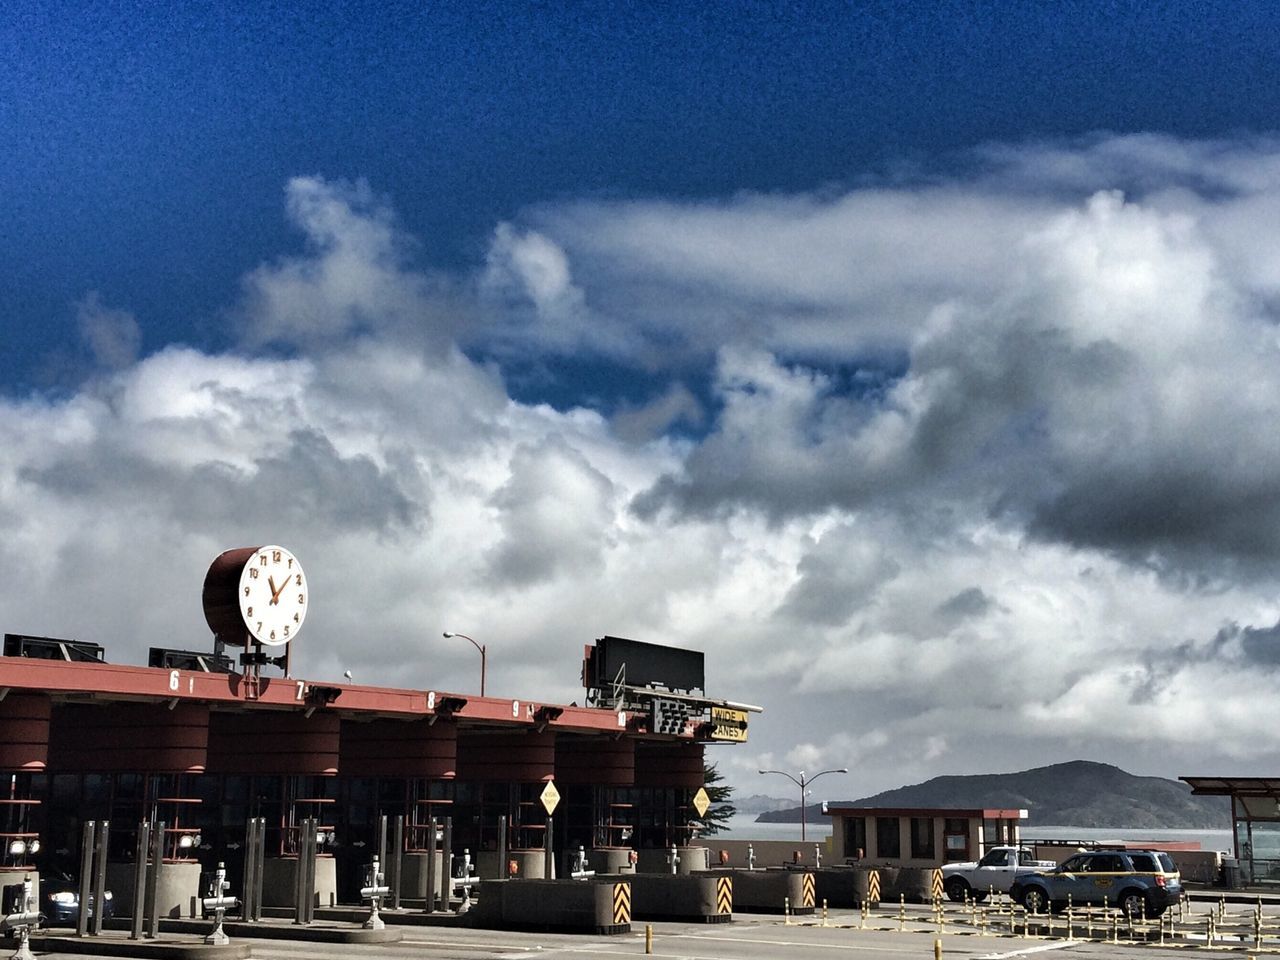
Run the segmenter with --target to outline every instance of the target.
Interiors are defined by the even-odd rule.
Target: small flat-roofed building
[[[976,859],[993,846],[1020,843],[1020,822],[1028,816],[1027,810],[986,808],[880,808],[859,806],[851,803],[829,802],[824,804],[824,812],[833,818],[832,852],[843,860],[865,860],[880,865],[915,867],[935,867],[944,863]]]

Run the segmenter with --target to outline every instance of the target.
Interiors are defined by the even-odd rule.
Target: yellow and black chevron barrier
[[[935,900],[941,900],[944,894],[943,879],[943,875],[941,869],[935,869],[931,871],[930,886],[931,898]]]
[[[805,873],[802,879],[801,906],[811,908],[816,906],[816,878],[814,874],[810,873]]]
[[[613,890],[613,924],[630,924],[632,911],[632,892],[630,883],[624,882],[614,883]]]
[[[873,869],[868,872],[868,884],[867,901],[869,904],[878,905],[881,899],[881,888],[879,871]]]
[[[725,915],[733,913],[733,881],[731,877],[718,877],[716,891],[716,908],[717,914]]]

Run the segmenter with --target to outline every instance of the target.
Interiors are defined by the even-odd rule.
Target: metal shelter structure
[[[1217,777],[1181,776],[1181,780],[1189,784],[1194,795],[1230,797],[1235,858],[1239,861],[1243,881],[1248,884],[1280,884],[1280,777]],[[1265,825],[1255,830],[1255,824]]]

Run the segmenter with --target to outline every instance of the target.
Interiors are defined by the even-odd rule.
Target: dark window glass
[[[895,817],[876,817],[877,856],[881,858],[889,858],[896,859],[901,857],[899,820]]]
[[[860,858],[865,856],[866,846],[866,821],[864,817],[845,819],[845,840],[844,857],[849,858]]]
[[[911,837],[912,859],[933,859],[935,855],[933,828],[933,822],[931,818],[911,818],[910,825]]]

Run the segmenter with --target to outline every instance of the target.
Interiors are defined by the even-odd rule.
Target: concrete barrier
[[[731,922],[736,898],[733,877],[702,872],[690,875],[651,874],[639,873],[595,878],[599,880],[630,882],[632,892],[632,917],[636,920],[692,920],[710,923]]]
[[[201,864],[194,861],[162,862],[157,876],[155,902],[158,917],[179,918],[195,916],[199,899],[204,893],[200,888]],[[112,891],[115,916],[133,916],[133,894],[135,867],[134,863],[107,862],[106,889]]]
[[[889,868],[881,867],[879,870],[881,882],[881,902],[896,903],[903,899],[913,903],[926,903],[932,900],[934,869],[914,868]]]
[[[764,870],[716,870],[711,872],[717,876],[728,876],[733,878],[734,909],[738,912],[782,914],[788,907],[793,914],[806,915],[814,913],[817,899],[815,877],[812,871],[779,869]]]
[[[490,928],[578,931],[599,934],[629,934],[632,915],[632,893],[629,878],[607,877],[588,880],[481,880],[478,905],[470,911],[470,920],[475,926]]]
[[[817,900],[819,904],[825,901],[832,907],[861,907],[864,902],[873,905],[880,903],[879,872],[871,868],[847,866],[837,866],[814,871]]]

